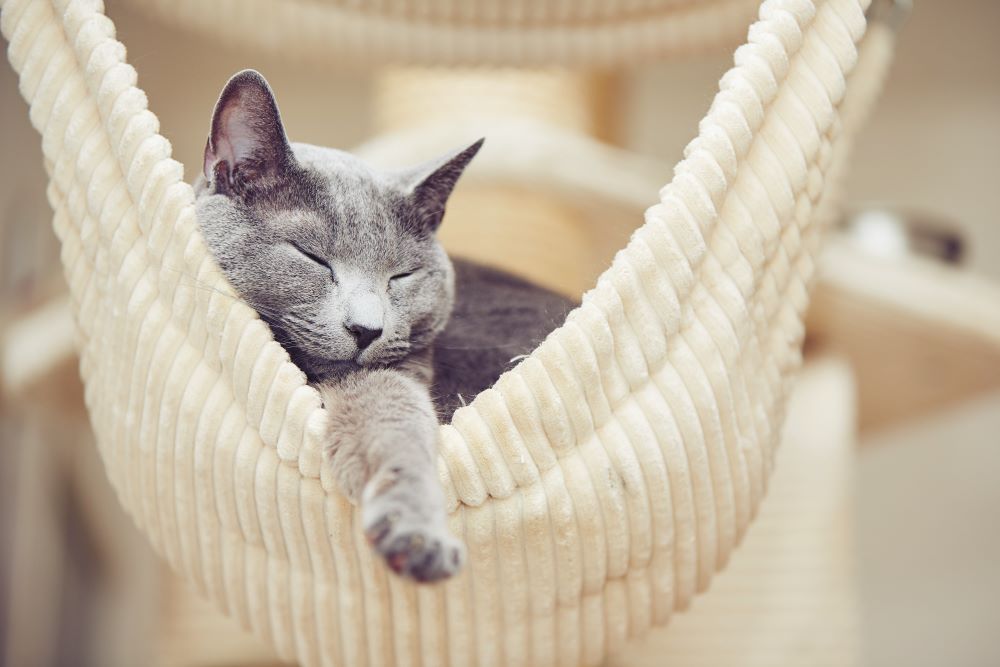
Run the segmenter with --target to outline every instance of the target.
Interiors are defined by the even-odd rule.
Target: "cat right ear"
[[[205,148],[203,169],[205,177],[213,186],[216,193],[242,195],[255,187],[275,183],[294,161],[273,94],[264,77],[254,70],[243,70],[232,77],[225,86],[215,107],[210,134]]]
[[[403,177],[410,200],[418,213],[416,227],[421,233],[433,233],[441,223],[447,202],[458,180],[471,160],[479,151],[486,139],[482,138],[461,150],[426,163],[410,170]]]

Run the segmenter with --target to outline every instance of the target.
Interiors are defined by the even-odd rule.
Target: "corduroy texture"
[[[286,656],[311,664],[595,665],[609,649],[667,619],[707,585],[745,531],[766,488],[790,377],[800,362],[803,311],[822,227],[815,221],[829,215],[828,174],[842,159],[846,125],[839,112],[865,27],[864,0],[767,0],[686,155],[640,228],[573,314],[537,350],[441,429],[440,472],[450,502],[452,526],[469,545],[470,562],[461,576],[439,587],[416,587],[389,576],[359,535],[356,513],[331,486],[318,439],[325,417],[317,396],[253,312],[233,296],[197,234],[192,193],[159,128],[98,0],[5,0],[0,23],[42,142],[62,256],[77,318],[86,399],[109,476],[136,521],[175,568]]]
[[[657,629],[609,657],[605,667],[860,667],[860,623],[854,563],[852,488],[851,478],[857,450],[855,412],[856,394],[849,362],[821,352],[810,356],[799,373],[788,403],[788,412],[776,468],[769,481],[769,491],[748,534],[726,569],[714,578],[710,592],[699,597],[691,609],[674,617],[667,629]]]

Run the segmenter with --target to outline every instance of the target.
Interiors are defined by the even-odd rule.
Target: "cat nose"
[[[351,334],[354,337],[359,350],[364,350],[375,340],[381,336],[383,329],[373,329],[357,324],[349,324],[345,327]]]

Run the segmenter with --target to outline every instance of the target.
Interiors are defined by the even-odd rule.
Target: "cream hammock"
[[[596,664],[610,648],[665,622],[708,585],[744,534],[766,490],[790,380],[800,361],[805,306],[824,224],[833,214],[837,178],[849,141],[881,79],[890,46],[889,30],[874,23],[867,33],[864,0],[767,0],[680,165],[639,228],[576,311],[531,355],[441,427],[439,467],[455,530],[470,547],[464,574],[440,587],[416,587],[388,575],[363,541],[353,508],[335,491],[321,459],[324,414],[319,398],[252,310],[233,297],[198,235],[191,192],[152,111],[99,0],[3,0],[1,28],[42,143],[66,277],[71,289],[87,403],[107,471],[125,507],[175,569],[288,658],[308,664]],[[607,63],[634,57],[608,47]],[[562,55],[527,51],[526,60]],[[662,11],[693,3],[659,2]],[[414,54],[440,59],[417,45]]]

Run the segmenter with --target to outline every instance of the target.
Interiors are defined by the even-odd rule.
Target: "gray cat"
[[[360,504],[363,532],[393,571],[419,581],[436,581],[458,572],[465,556],[462,544],[447,529],[443,494],[436,469],[437,409],[446,417],[468,397],[491,385],[516,356],[530,351],[572,308],[570,301],[498,271],[449,259],[434,236],[455,183],[483,142],[406,171],[380,172],[342,151],[288,142],[271,89],[259,73],[246,69],[227,83],[216,105],[204,159],[204,173],[196,183],[198,220],[209,247],[234,288],[263,318],[294,361],[320,391],[331,416],[327,454],[339,486],[352,501]]]

